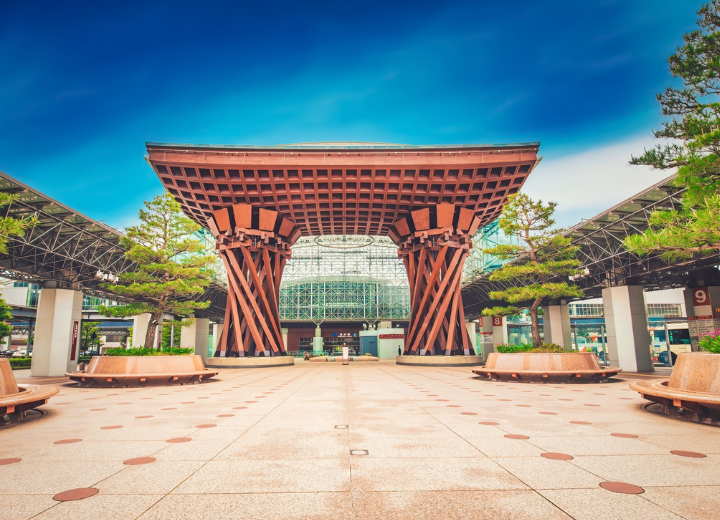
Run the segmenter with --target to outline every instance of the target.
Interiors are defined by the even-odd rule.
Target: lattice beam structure
[[[174,196],[188,216],[203,225],[212,212],[226,206],[241,203],[272,209],[295,222],[303,236],[338,235],[386,235],[391,223],[411,211],[439,203],[450,203],[473,210],[485,224],[496,220],[510,195],[518,192],[538,162],[539,143],[496,145],[456,145],[422,146],[369,143],[313,143],[273,146],[214,146],[147,143],[148,159],[166,189]]]
[[[225,267],[228,279],[228,292],[223,333],[215,357],[275,356],[286,355],[279,319],[279,288],[285,263],[290,256],[290,246],[300,236],[294,222],[281,216],[277,212],[244,204],[236,204],[231,207],[216,210],[206,223],[217,239],[217,250]]]
[[[481,222],[472,210],[465,208],[457,208],[452,204],[439,204],[411,212],[410,216],[401,218],[392,225],[389,234],[399,245],[399,256],[406,266],[410,288],[411,312],[410,322],[405,344],[405,355],[475,355],[466,327],[461,290],[462,275],[465,262],[472,246],[471,239]]]

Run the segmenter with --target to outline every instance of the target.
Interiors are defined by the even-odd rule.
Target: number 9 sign
[[[696,288],[692,290],[693,300],[693,304],[696,306],[710,305],[710,301],[708,288],[704,287],[705,288]]]

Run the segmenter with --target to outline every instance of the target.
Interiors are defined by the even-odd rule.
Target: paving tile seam
[[[266,418],[282,404],[286,402],[293,395],[303,388],[305,386],[320,373],[320,367],[314,367],[309,370],[312,370],[311,375],[304,383],[287,397],[281,401],[278,402],[277,405],[267,412],[257,421],[234,440],[233,443],[239,440],[240,438],[251,430]],[[228,449],[232,443],[229,444],[208,461],[209,462],[214,460]],[[202,468],[198,468],[199,471]]]
[[[457,438],[461,440],[470,448],[474,450],[485,457],[488,457],[488,455],[468,441],[466,438],[461,435],[450,426],[445,424],[436,417],[430,412],[424,410],[426,414],[430,416],[447,430],[453,433]]]
[[[174,496],[180,495],[180,493],[173,493],[176,490],[189,479],[193,477],[197,472],[202,470],[205,466],[226,450],[227,450],[229,446],[235,442],[263,419],[260,419],[260,421],[256,421],[255,424],[246,430],[230,443],[223,449],[210,459],[205,461],[198,461],[203,463],[196,470],[191,473],[163,496],[162,498],[147,508],[140,516],[149,510],[163,500],[172,494]],[[259,380],[266,379],[272,376],[271,375],[257,379]],[[267,417],[272,410],[264,414],[263,418]],[[158,451],[158,452],[171,447],[169,445]],[[201,430],[197,429],[194,433],[196,433]],[[277,408],[277,406],[273,408],[273,410]],[[279,369],[278,372],[282,372]],[[129,469],[128,467],[123,469]]]

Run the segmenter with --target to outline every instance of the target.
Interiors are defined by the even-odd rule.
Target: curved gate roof
[[[213,211],[239,202],[272,209],[295,222],[303,236],[332,235],[386,235],[393,222],[410,211],[439,203],[450,203],[475,210],[482,226],[497,218],[508,196],[518,191],[540,159],[538,155],[539,143],[492,145],[455,145],[421,146],[373,143],[311,143],[271,146],[221,146],[147,143],[148,160],[166,188],[180,203],[185,213],[203,226]]]

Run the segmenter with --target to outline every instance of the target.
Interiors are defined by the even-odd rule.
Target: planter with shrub
[[[219,371],[206,369],[201,356],[193,354],[194,348],[169,348],[160,350],[141,348],[126,349],[120,348],[111,348],[106,350],[106,355],[92,357],[86,369],[65,373],[70,379],[79,382],[81,386],[94,387],[117,387],[186,384],[204,382],[217,375]]]
[[[531,344],[523,345],[496,345],[496,352],[490,354],[485,365],[482,369],[474,369],[474,373],[488,380],[523,382],[540,382],[547,383],[570,382],[587,383],[604,381],[621,371],[616,367],[601,367],[592,352],[567,352],[561,346],[550,343],[544,343],[539,348]]]

